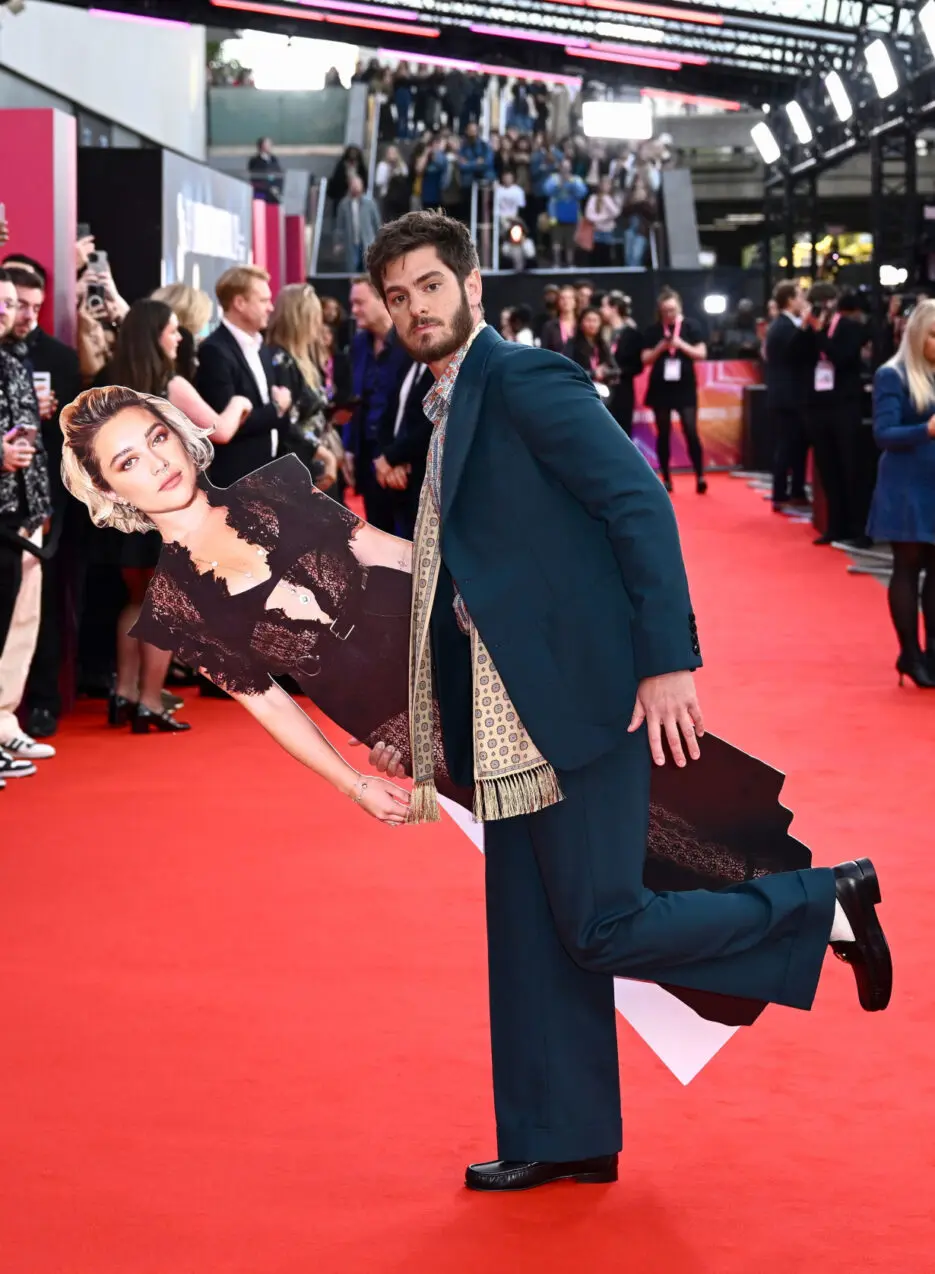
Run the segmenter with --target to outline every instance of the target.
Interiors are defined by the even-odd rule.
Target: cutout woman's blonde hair
[[[111,527],[126,533],[153,530],[154,526],[144,513],[132,506],[119,501],[107,485],[93,446],[100,429],[122,411],[131,408],[140,408],[148,412],[178,437],[198,472],[206,471],[215,453],[208,432],[195,425],[180,411],[165,399],[121,386],[87,389],[61,411],[60,423],[64,438],[62,461],[62,477],[68,492],[87,506],[93,522],[100,527]]]
[[[919,303],[908,318],[898,351],[886,365],[897,370],[905,380],[913,405],[920,414],[935,408],[935,366],[926,359],[924,353],[925,342],[929,332],[935,324],[935,300],[928,299]]]

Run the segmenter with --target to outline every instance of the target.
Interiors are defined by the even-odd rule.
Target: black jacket
[[[863,401],[863,348],[872,338],[872,333],[868,327],[856,320],[841,315],[834,325],[833,335],[829,329],[815,333],[816,356],[820,359],[822,355],[830,362],[834,369],[834,385],[833,390],[818,392],[812,388],[812,405],[819,408],[830,405],[836,407],[845,403],[851,404]]]
[[[432,430],[432,425],[421,408],[426,394],[434,382],[434,377],[426,365],[417,376],[408,395],[399,429],[384,448],[384,457],[391,466],[410,465],[411,471],[408,489],[417,494],[421,488],[425,474],[427,457]],[[390,425],[390,433],[395,423],[395,415]]]
[[[234,395],[243,395],[253,403],[254,408],[229,443],[217,445],[215,457],[210,469],[210,479],[217,486],[227,486],[270,461],[274,455],[272,433],[281,431],[282,423],[272,402],[263,404],[256,380],[236,339],[222,323],[200,346],[196,387],[207,403],[217,412],[222,412]]]
[[[809,403],[814,381],[814,369],[818,355],[815,332],[810,328],[797,326],[787,314],[780,314],[769,327],[766,338],[766,369],[767,404],[773,409],[789,411],[801,410]]]
[[[60,425],[60,410],[75,399],[83,387],[78,355],[73,348],[37,327],[27,336],[25,343],[28,361],[33,371],[49,373],[53,392],[58,403],[58,409],[52,417],[42,422],[41,431],[48,458],[49,475],[53,500],[58,508],[64,502],[65,492],[60,473],[63,440]]]

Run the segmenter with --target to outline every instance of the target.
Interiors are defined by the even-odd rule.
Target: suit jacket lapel
[[[492,327],[488,326],[477,335],[458,372],[446,426],[442,468],[442,507],[441,514],[443,522],[450,511],[474,436],[483,396],[483,379],[489,356],[502,340]]]

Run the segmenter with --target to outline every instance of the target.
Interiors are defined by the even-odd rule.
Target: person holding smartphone
[[[18,304],[17,291],[8,271],[0,269],[0,438],[2,442],[2,463],[0,467],[0,775],[13,764],[10,758],[28,763],[54,756],[55,749],[30,737],[20,727],[16,715],[22,700],[39,630],[41,607],[41,561],[36,552],[42,544],[43,529],[52,508],[46,454],[41,435],[38,403],[29,371],[2,345],[14,327]]]

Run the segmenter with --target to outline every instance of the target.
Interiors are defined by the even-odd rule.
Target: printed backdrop
[[[735,360],[702,362],[695,365],[698,383],[699,429],[707,464],[712,467],[730,467],[740,464],[743,428],[742,415],[744,386],[762,383],[761,368],[756,362]],[[656,465],[655,430],[652,414],[643,404],[649,375],[644,372],[635,382],[636,404],[633,439],[649,462]],[[675,425],[672,440],[672,464],[674,468],[691,467],[681,430]]]

